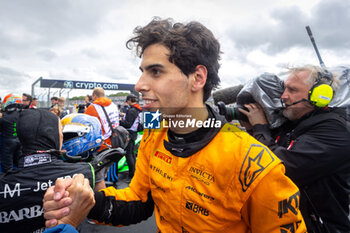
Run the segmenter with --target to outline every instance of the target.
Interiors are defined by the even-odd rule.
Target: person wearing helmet
[[[19,140],[17,136],[16,127],[16,123],[18,119],[18,115],[21,108],[22,110],[22,100],[20,96],[12,94],[8,94],[4,99],[4,102],[2,107],[3,115],[0,119],[0,129],[2,141],[2,144],[0,153],[0,157],[2,172],[6,173],[14,168],[14,160],[18,159],[21,153],[21,145]]]
[[[67,157],[63,159],[77,160],[84,161],[91,161],[93,158],[93,154],[101,147],[102,141],[102,132],[100,123],[97,117],[90,116],[85,114],[81,114],[71,114],[67,115],[61,120],[63,136],[62,150],[66,151]],[[96,174],[96,179],[99,181],[96,185],[95,189],[98,190],[106,188],[105,181],[104,183],[105,174],[107,171],[110,164]]]
[[[46,110],[36,109],[25,109],[18,113],[18,118],[16,122],[15,130],[22,145],[22,149],[23,153],[17,158],[18,170],[14,171],[10,171],[0,176],[0,232],[43,232],[45,225],[43,214],[42,199],[45,192],[55,181],[58,177],[72,177],[76,174],[83,174],[93,189],[100,183],[104,183],[104,177],[97,174],[95,177],[95,165],[84,162],[78,162],[74,163],[64,162],[61,158],[63,154],[60,152],[63,140],[62,128],[58,117]],[[74,140],[74,135],[70,140],[66,140],[66,148],[72,157],[88,154],[100,146],[101,130],[98,120],[93,117],[82,114],[82,116],[71,117],[69,122],[65,122],[66,131],[71,134],[75,132],[77,138]],[[95,140],[90,144],[82,138],[87,138],[87,140]],[[74,123],[77,129],[70,128]],[[75,146],[70,142],[73,141],[77,142]],[[91,124],[87,122],[96,121]],[[83,120],[77,118],[84,118]]]
[[[76,114],[70,114],[65,116],[61,121],[63,129],[63,141],[62,150],[65,150],[69,156],[79,156],[83,159],[91,158],[92,154],[100,148],[102,140],[102,132],[100,123],[98,118],[84,114],[74,113]]]

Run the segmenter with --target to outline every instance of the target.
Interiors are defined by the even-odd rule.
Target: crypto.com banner
[[[133,91],[134,89],[134,84],[127,84],[113,83],[95,82],[83,81],[63,80],[43,79],[42,79],[40,83],[40,87],[45,88],[58,88],[79,89],[93,89],[97,87],[101,87],[105,90],[128,90]]]

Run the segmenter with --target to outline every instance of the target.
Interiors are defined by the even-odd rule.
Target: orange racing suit
[[[269,233],[306,232],[305,224],[299,209],[299,191],[295,184],[283,174],[285,170],[280,160],[266,147],[244,132],[229,124],[225,124],[221,129],[205,147],[188,157],[175,156],[164,147],[164,140],[168,140],[167,130],[145,131],[139,150],[135,175],[128,188],[120,190],[110,187],[95,194],[96,204],[89,216],[101,222],[114,225],[127,224],[119,219],[132,219],[133,215],[125,217],[124,207],[125,203],[148,202],[150,190],[155,204],[155,216],[159,232],[202,232]]]

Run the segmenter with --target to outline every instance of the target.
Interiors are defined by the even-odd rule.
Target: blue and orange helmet
[[[63,141],[62,150],[66,150],[69,156],[81,156],[82,158],[86,158],[92,155],[96,151],[100,148],[102,141],[102,132],[101,125],[98,118],[89,115],[76,113],[78,114],[70,114],[64,117],[61,122],[63,129]]]

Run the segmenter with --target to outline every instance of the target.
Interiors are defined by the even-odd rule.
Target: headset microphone
[[[283,107],[279,107],[277,108],[273,111],[275,114],[282,115],[283,112],[286,108],[285,104],[282,99],[280,99],[281,103],[281,106]],[[310,103],[310,101],[304,98],[300,100],[292,103],[293,104],[287,105],[290,106],[295,105],[302,102],[306,102]]]
[[[277,114],[281,114],[283,111],[284,110],[286,109],[285,104],[282,99],[280,100],[281,102],[282,107],[280,107],[274,110],[275,113]],[[309,102],[310,104],[310,101],[304,98],[300,100],[292,103],[293,104],[287,105],[290,106],[295,105],[302,102]]]
[[[311,102],[309,100],[302,98],[304,99],[302,99],[298,101],[294,102],[288,106],[290,106],[295,105],[302,102]]]

